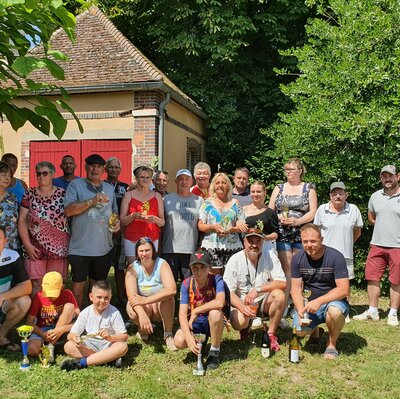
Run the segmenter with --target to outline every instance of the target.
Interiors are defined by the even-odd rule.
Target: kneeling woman
[[[136,242],[135,251],[136,260],[128,267],[125,281],[128,300],[127,309],[128,316],[138,327],[138,336],[143,340],[148,340],[148,334],[154,333],[151,321],[162,321],[164,330],[164,337],[168,349],[172,350],[176,349],[173,342],[172,329],[175,305],[176,286],[173,274],[169,265],[166,261],[158,257],[153,243],[151,239],[147,237],[143,237]]]

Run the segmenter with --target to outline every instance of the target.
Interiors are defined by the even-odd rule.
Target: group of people
[[[294,304],[293,326],[299,336],[310,334],[309,343],[320,342],[323,330],[319,325],[326,322],[329,337],[324,354],[325,359],[337,359],[336,343],[345,322],[349,322],[349,280],[354,277],[353,245],[360,236],[363,223],[359,208],[347,202],[348,192],[343,182],[333,182],[330,187],[330,201],[319,206],[315,185],[304,181],[305,167],[299,159],[290,159],[284,166],[286,181],[276,186],[266,205],[266,185],[258,179],[249,184],[249,172],[244,166],[235,170],[232,183],[227,174],[218,172],[212,177],[209,165],[201,161],[193,170],[181,169],[175,173],[176,193],[167,193],[169,174],[165,171],[154,172],[147,166],[136,167],[131,184],[119,181],[122,164],[115,156],[105,161],[98,153],[85,158],[85,177],[75,176],[76,164],[72,156],[64,156],[61,162],[62,176],[55,177],[55,166],[45,160],[36,165],[37,186],[29,188],[13,176],[19,163],[13,154],[5,154],[0,163],[0,347],[16,352],[20,347],[8,339],[8,332],[28,314],[26,322],[34,326],[28,353],[38,355],[44,342],[51,348],[64,335],[68,335],[64,350],[71,357],[60,365],[65,370],[81,369],[93,365],[111,363],[121,365],[120,359],[127,351],[127,331],[118,307],[124,306],[131,322],[138,326],[137,338],[146,341],[155,328],[153,322],[162,322],[165,344],[169,350],[188,348],[197,355],[199,349],[193,334],[202,333],[212,341],[206,363],[209,370],[218,367],[224,326],[238,330],[243,341],[248,338],[251,327],[257,325],[262,317],[269,318],[268,334],[272,351],[279,352],[278,328],[286,328],[289,296]],[[400,235],[397,226],[399,216],[399,176],[393,164],[381,169],[380,177],[383,188],[372,195],[368,205],[368,220],[375,225],[366,267],[370,307],[364,313],[354,316],[355,320],[378,320],[379,281],[388,265],[391,288],[391,306],[388,317],[388,325],[398,326],[397,312],[400,300]],[[179,310],[180,329],[173,335],[175,299],[179,279],[181,283]],[[113,265],[117,292],[116,308],[110,304],[112,290],[107,278]],[[72,292],[64,288],[69,264],[71,270]],[[86,299],[85,288],[87,283],[91,305],[83,309]],[[312,293],[306,303],[303,298],[303,289]]]

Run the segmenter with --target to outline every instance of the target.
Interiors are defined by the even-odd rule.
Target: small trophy
[[[43,368],[49,368],[50,366],[50,356],[51,358],[50,350],[47,346],[43,344],[41,348],[41,352],[38,356]]]
[[[202,333],[195,333],[193,335],[196,342],[199,347],[199,353],[197,357],[197,362],[196,369],[193,370],[193,375],[199,376],[203,376],[205,375],[205,371],[203,366],[201,350],[202,350],[202,345],[206,338],[206,335]]]
[[[312,322],[311,321],[307,312],[304,312],[303,315],[302,319],[300,320],[303,325],[308,325]],[[311,290],[307,289],[304,289],[303,292],[304,302],[304,306],[306,306],[308,302],[308,298],[311,296]]]
[[[283,206],[281,207],[282,215],[283,219],[287,219],[289,215],[289,208],[287,206]]]
[[[230,218],[227,215],[223,217],[221,221],[221,225],[226,233],[227,232],[232,228],[232,222]]]
[[[150,203],[149,201],[145,201],[142,206],[142,211],[145,216],[147,215],[150,209]]]
[[[114,232],[115,229],[119,218],[117,213],[112,213],[110,217],[109,218],[109,231]]]
[[[23,358],[22,362],[20,366],[20,370],[24,371],[28,371],[30,369],[30,365],[28,357],[28,351],[29,337],[32,333],[33,329],[33,326],[29,325],[22,325],[16,329],[18,334],[22,339],[21,340],[21,345],[23,354]]]

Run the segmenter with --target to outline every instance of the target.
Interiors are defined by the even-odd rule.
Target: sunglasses
[[[49,175],[51,173],[48,171],[42,171],[44,172],[37,171],[36,174],[37,177],[43,176],[45,177]]]

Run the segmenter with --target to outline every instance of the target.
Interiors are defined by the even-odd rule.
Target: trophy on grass
[[[310,297],[312,292],[311,291],[310,289],[304,289],[302,294],[304,299],[304,306],[306,306],[308,302],[308,298]],[[307,312],[305,312],[304,311],[303,316],[300,321],[304,325],[309,325],[311,322],[311,320]]]
[[[193,336],[196,342],[199,347],[199,353],[197,356],[197,362],[196,369],[193,370],[193,375],[200,376],[204,376],[205,374],[205,370],[203,366],[202,357],[201,350],[202,352],[202,345],[206,338],[206,335],[202,333],[194,333]]]
[[[23,358],[22,362],[20,366],[20,370],[26,371],[30,369],[30,365],[28,357],[28,352],[29,336],[32,334],[33,330],[33,326],[29,325],[22,325],[16,329],[18,334],[22,339],[21,340],[21,345],[23,354]]]
[[[50,359],[51,355],[49,347],[44,344],[43,344],[41,348],[41,352],[38,356],[43,368],[49,368],[50,366]]]

